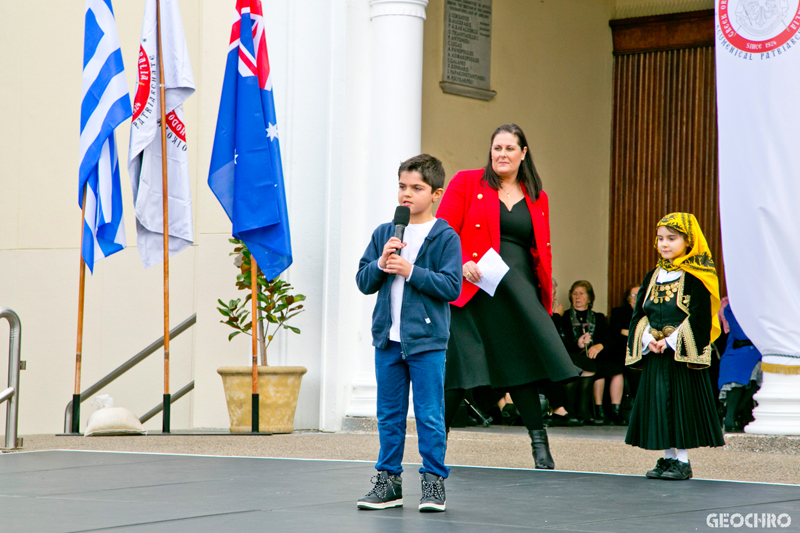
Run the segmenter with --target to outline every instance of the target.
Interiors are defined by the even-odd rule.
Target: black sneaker
[[[670,468],[661,475],[661,479],[674,480],[687,480],[693,477],[690,463],[685,463],[678,460],[673,460]]]
[[[657,462],[655,468],[646,472],[646,477],[652,479],[661,479],[664,473],[669,470],[674,459],[660,458]]]
[[[420,476],[422,489],[422,497],[420,501],[419,508],[419,512],[444,512],[446,498],[445,494],[444,479],[434,474],[429,473],[425,473]]]
[[[357,501],[357,506],[359,509],[372,510],[377,510],[403,506],[402,494],[402,480],[400,475],[391,475],[386,471],[379,471],[377,475],[372,477],[371,481],[374,485],[371,491]]]

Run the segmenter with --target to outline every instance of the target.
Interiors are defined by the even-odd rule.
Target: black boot
[[[536,469],[554,469],[554,462],[549,449],[549,444],[546,430],[542,429],[543,430],[529,430],[529,434],[531,439],[532,453],[534,460]]]
[[[594,405],[594,414],[595,412],[594,421],[594,425],[606,425],[606,418],[603,406],[601,405]]]
[[[564,393],[565,399],[563,407],[573,416],[580,418],[580,414],[578,408],[580,401],[580,379],[575,379],[575,380],[565,385],[564,386]]]
[[[620,404],[612,404],[611,420],[614,425],[621,426],[627,426],[627,421],[623,415],[622,416]]]
[[[591,407],[593,404],[593,392],[594,376],[590,376],[586,377],[580,377],[579,384],[578,404],[575,413],[579,418],[583,419],[586,425],[594,425],[594,420],[591,411]]]

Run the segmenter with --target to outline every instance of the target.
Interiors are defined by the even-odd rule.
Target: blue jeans
[[[375,348],[375,364],[377,384],[377,410],[380,444],[380,451],[376,469],[393,475],[401,473],[404,449],[409,398],[409,385],[413,384],[414,413],[417,427],[419,452],[424,462],[419,473],[431,473],[444,478],[448,477],[449,469],[444,463],[446,448],[446,436],[444,420],[444,394],[445,350],[430,351],[409,355],[402,354],[400,343],[390,341],[385,349]]]

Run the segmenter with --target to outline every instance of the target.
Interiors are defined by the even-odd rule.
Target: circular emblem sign
[[[800,29],[800,0],[718,0],[718,14],[720,27],[728,42],[739,50],[750,53],[758,53],[773,50],[787,43]]]

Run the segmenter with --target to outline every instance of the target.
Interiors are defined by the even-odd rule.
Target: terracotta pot
[[[259,366],[258,371],[259,413],[259,432],[292,433],[295,413],[302,377],[308,370],[304,367],[279,367]],[[220,367],[217,371],[222,378],[231,425],[230,429],[231,433],[250,433],[252,426],[252,367]]]

